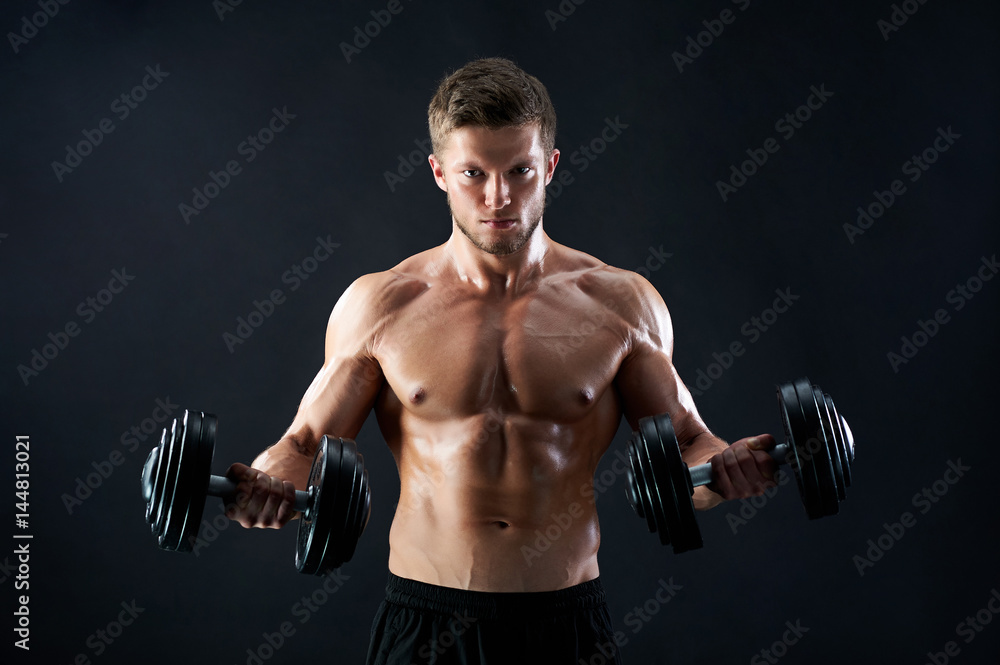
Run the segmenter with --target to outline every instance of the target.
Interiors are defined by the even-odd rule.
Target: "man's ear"
[[[554,148],[548,160],[546,170],[545,184],[548,185],[551,181],[554,175],[555,168],[559,160],[560,155],[560,151]]]
[[[446,192],[448,191],[443,169],[443,164],[439,162],[435,154],[430,154],[428,157],[428,161],[430,165],[436,182],[439,188]]]

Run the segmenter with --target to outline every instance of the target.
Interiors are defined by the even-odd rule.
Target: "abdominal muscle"
[[[592,488],[594,470],[612,435],[592,421],[599,413],[568,426],[537,422],[523,415],[511,416],[494,411],[472,417],[431,422],[403,416],[398,432],[385,432],[400,473],[400,498],[390,532],[389,570],[398,576],[441,586],[472,590],[506,592],[557,590],[598,577],[597,555],[600,535]]]

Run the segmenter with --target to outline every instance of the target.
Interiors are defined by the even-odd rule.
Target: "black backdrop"
[[[601,571],[628,662],[768,662],[762,648],[788,663],[891,662],[998,663],[1000,597],[993,427],[1000,280],[993,280],[997,250],[997,11],[988,2],[684,2],[394,3],[46,2],[4,3],[2,211],[2,513],[6,545],[0,551],[5,647],[27,663],[246,662],[361,662],[385,578],[388,528],[399,489],[394,465],[371,419],[359,436],[374,488],[372,520],[353,560],[329,584],[294,572],[294,533],[207,527],[198,556],[159,552],[144,522],[138,479],[160,403],[220,414],[215,470],[252,457],[282,433],[322,359],[324,325],[334,302],[353,279],[443,241],[450,230],[445,202],[424,164],[425,107],[439,78],[475,56],[506,55],[546,83],[557,109],[566,185],[554,188],[544,224],[552,237],[620,267],[644,270],[670,306],[676,333],[675,362],[711,428],[728,439],[779,428],[773,384],[805,373],[835,397],[860,446],[852,489],[838,517],[808,523],[791,486],[755,506],[725,505],[700,517],[706,548],[675,557],[631,514],[609,456],[603,464]],[[31,437],[28,529],[15,526],[15,436]],[[284,297],[239,344],[226,337],[276,288]],[[29,583],[30,653],[13,648],[21,589]],[[278,131],[259,150],[243,143],[274,119]],[[19,580],[15,547],[30,541],[29,577]],[[786,312],[768,313],[778,289],[796,298]],[[320,240],[338,245],[326,261],[309,262]],[[652,600],[662,582],[681,587],[665,605]],[[743,343],[742,356],[724,356],[733,342]],[[624,426],[611,450],[624,449]]]

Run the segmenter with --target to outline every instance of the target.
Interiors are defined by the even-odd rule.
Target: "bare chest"
[[[379,346],[379,359],[388,383],[402,404],[426,417],[452,418],[493,409],[520,413],[555,422],[571,422],[582,417],[610,389],[624,354],[623,333],[615,318],[591,299],[579,294],[574,296],[533,295],[502,303],[491,303],[449,292],[437,294],[429,292],[401,311]]]

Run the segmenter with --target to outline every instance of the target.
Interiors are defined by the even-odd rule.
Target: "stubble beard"
[[[479,227],[479,219],[472,220],[471,224],[457,215],[451,203],[450,193],[447,193],[447,202],[453,218],[458,227],[474,246],[483,251],[496,256],[505,256],[515,253],[525,246],[535,231],[541,221],[544,205],[544,200],[532,204],[525,212],[525,216],[517,219],[518,231],[508,236],[495,239],[488,239],[482,234],[477,235],[473,229]]]

